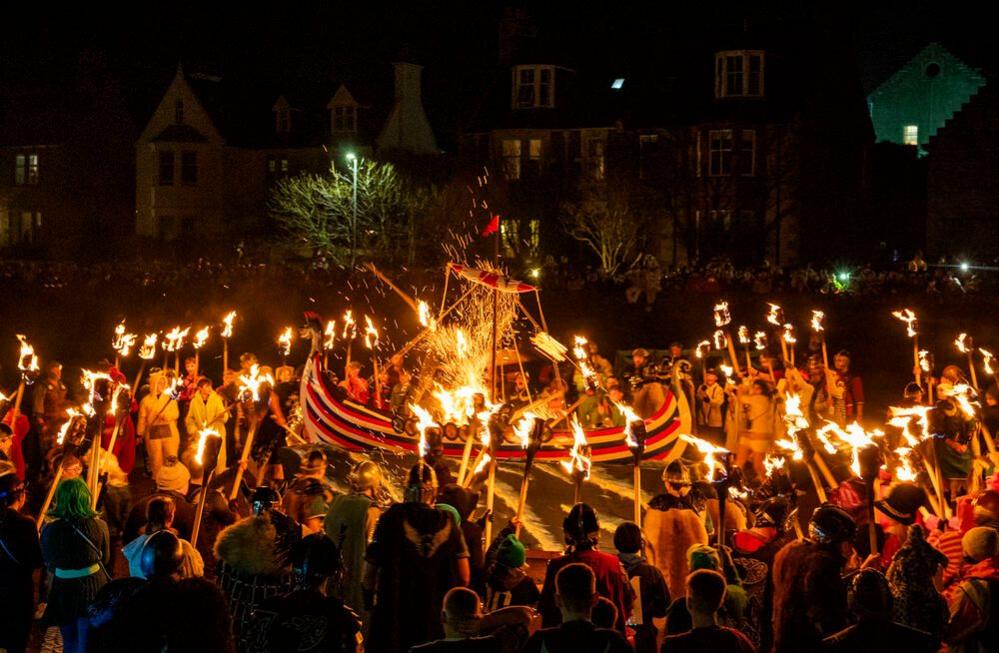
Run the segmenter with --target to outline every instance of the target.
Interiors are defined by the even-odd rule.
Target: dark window
[[[286,134],[290,132],[290,110],[287,108],[280,108],[276,113],[276,129],[277,133]]]
[[[709,176],[721,176],[731,174],[732,170],[733,136],[731,130],[713,130],[709,132]]]
[[[186,185],[195,185],[198,181],[198,171],[197,152],[191,151],[183,151],[182,156],[181,165],[182,183]]]
[[[184,103],[182,99],[177,99],[175,102],[175,124],[184,124]]]
[[[941,72],[941,68],[939,64],[935,63],[931,63],[926,66],[924,73],[925,72],[926,77],[930,78],[934,78],[938,76]]]
[[[171,216],[158,216],[158,234],[160,239],[165,240],[172,240],[176,238],[177,233],[177,222],[175,217]]]
[[[518,87],[517,92],[517,106],[523,108],[531,108],[535,106],[535,72],[533,68],[519,69]]]
[[[748,77],[747,82],[746,95],[755,96],[761,95],[761,84],[762,62],[762,56],[755,54],[751,54],[746,56],[748,57]]]
[[[356,131],[356,111],[354,106],[343,105],[334,107],[334,115],[333,132],[345,132],[352,133]]]
[[[170,150],[163,150],[158,153],[158,174],[159,186],[174,185],[174,152]]]
[[[186,216],[181,219],[181,235],[185,237],[191,237],[195,235],[195,229],[196,221],[194,217],[190,216]]]
[[[544,107],[548,107],[552,105],[552,70],[548,68],[542,68],[539,72],[539,95],[538,106]]]
[[[741,133],[739,154],[738,155],[738,174],[746,176],[753,176],[755,172],[756,130],[742,130]]]

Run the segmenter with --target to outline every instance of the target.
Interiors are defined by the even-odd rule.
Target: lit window
[[[733,139],[732,130],[711,130],[709,134],[709,176],[719,176],[730,175],[732,172]]]
[[[272,157],[268,157],[267,164],[267,169],[268,173],[272,174],[276,172],[276,160]]]
[[[726,97],[752,97],[764,95],[764,53],[760,51],[729,51],[716,53],[715,96],[719,98]]]
[[[590,178],[597,181],[602,181],[605,177],[605,143],[604,139],[594,138],[587,141],[586,159],[587,173]]]
[[[356,107],[348,105],[344,105],[334,107],[333,128],[333,132],[344,132],[351,133],[356,132]]]
[[[15,156],[15,185],[35,185],[38,183],[39,163],[38,154],[19,154]]]
[[[158,152],[158,181],[160,186],[174,185],[174,155],[173,151],[167,150],[163,150]]]
[[[542,143],[541,139],[529,139],[527,142],[527,170],[524,171],[526,175],[539,176],[541,172],[542,150]]]
[[[622,89],[625,82],[625,78],[617,78],[611,83],[611,89],[618,90]]]
[[[280,134],[286,134],[290,132],[290,109],[286,107],[281,107],[276,112],[276,131]]]
[[[183,99],[177,99],[175,102],[175,124],[184,124],[184,104]]]
[[[742,130],[741,133],[739,154],[738,161],[738,170],[740,175],[747,176],[753,176],[755,173],[755,160],[756,138],[755,130]]]
[[[502,140],[502,153],[505,176],[510,180],[516,180],[521,178],[521,141],[516,139]]]
[[[280,171],[283,173],[287,173],[289,169],[289,163],[287,159],[281,159],[280,162]]]
[[[554,106],[554,66],[519,66],[514,68],[514,81],[513,108],[550,108]]]
[[[197,184],[198,178],[198,168],[197,153],[193,151],[183,151],[181,159],[181,171],[182,183],[185,185],[193,185]]]
[[[919,144],[919,136],[918,132],[919,130],[918,125],[905,125],[903,132],[903,142],[905,145],[916,146]]]

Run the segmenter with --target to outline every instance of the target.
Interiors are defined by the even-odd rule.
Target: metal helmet
[[[829,503],[819,506],[814,512],[809,523],[809,538],[820,544],[838,544],[845,541],[852,541],[857,529],[855,521],[851,515],[841,507]]]
[[[367,490],[372,490],[377,491],[381,485],[381,470],[377,463],[367,460],[356,464],[349,475],[349,482],[352,489],[359,492]]]
[[[140,558],[140,568],[144,576],[149,579],[171,576],[179,570],[183,559],[182,545],[176,535],[167,530],[162,530],[154,533],[148,538],[141,549]]]

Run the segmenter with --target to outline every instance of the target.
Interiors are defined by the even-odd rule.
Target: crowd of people
[[[218,386],[199,369],[196,356],[149,372],[132,395],[119,368],[104,360],[73,402],[59,363],[48,361],[20,404],[13,389],[4,390],[0,451],[0,651],[22,651],[57,628],[63,651],[233,651],[524,652],[841,651],[896,646],[915,651],[999,651],[999,623],[992,592],[999,591],[999,475],[993,475],[989,434],[999,427],[999,389],[987,389],[981,411],[963,412],[967,383],[955,365],[908,387],[898,402],[912,419],[885,434],[876,478],[851,467],[848,455],[830,459],[832,483],[802,472],[821,454],[804,445],[804,465],[772,459],[789,437],[788,416],[845,427],[864,420],[864,387],[846,350],[835,353],[827,369],[821,340],[812,338],[788,359],[767,349],[741,360],[695,356],[679,342],[658,353],[636,348],[628,365],[616,370],[593,343],[585,345],[589,369],[511,373],[501,395],[515,409],[538,403],[556,413],[572,408],[588,429],[627,424],[626,406],[647,417],[663,402],[666,387],[685,395],[700,437],[733,453],[720,476],[692,450],[665,466],[656,496],[643,506],[641,522],[617,522],[611,542],[601,542],[601,517],[586,502],[570,506],[561,525],[565,548],[544,561],[529,555],[515,517],[486,542],[490,512],[481,509],[482,476],[458,484],[451,462],[434,448],[399,481],[404,493],[392,500],[387,466],[358,455],[347,478],[334,478],[327,449],[303,441],[298,392],[302,369],[263,366],[251,352],[239,357],[239,370],[225,370]],[[413,377],[398,358],[383,369],[377,385],[355,361],[332,383],[345,400],[401,415]],[[929,430],[910,462],[928,464],[910,480],[899,478],[896,443],[921,428]],[[245,378],[262,379],[258,395],[246,397]],[[66,409],[87,403],[91,412],[72,416]]]

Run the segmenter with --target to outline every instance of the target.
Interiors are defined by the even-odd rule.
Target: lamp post
[[[354,265],[356,257],[357,216],[357,186],[358,164],[358,158],[354,152],[348,152],[345,157],[352,165],[353,180],[352,187],[352,221],[351,223],[352,237],[351,265]]]

